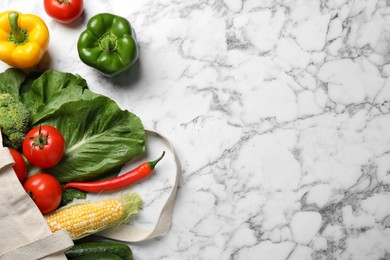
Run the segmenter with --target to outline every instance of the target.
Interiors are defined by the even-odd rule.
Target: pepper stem
[[[165,151],[163,151],[162,155],[157,159],[153,161],[149,162],[148,163],[151,169],[153,170],[158,162],[164,157],[165,153]]]
[[[100,47],[102,51],[109,52],[116,50],[117,46],[117,37],[114,35],[110,33],[106,33],[98,40],[99,46]]]
[[[18,22],[19,14],[16,12],[10,12],[8,15],[9,20],[11,28],[11,31],[9,37],[9,41],[10,41],[17,45],[24,44],[28,39],[28,35],[26,31],[18,26]]]

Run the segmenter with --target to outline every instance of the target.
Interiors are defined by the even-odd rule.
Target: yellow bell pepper
[[[11,66],[22,69],[32,68],[38,64],[41,60],[48,47],[50,38],[49,31],[44,21],[38,16],[31,14],[22,14],[16,11],[7,11],[0,14],[0,60],[1,60]]]

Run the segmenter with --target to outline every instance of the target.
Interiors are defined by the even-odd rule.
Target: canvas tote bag
[[[63,252],[74,245],[66,230],[52,233],[44,218],[35,204],[29,196],[24,190],[12,168],[14,161],[7,147],[2,147],[1,130],[0,132],[0,234],[2,238],[0,240],[0,260],[53,259],[67,259]],[[166,233],[169,229],[171,224],[174,206],[181,172],[180,163],[171,144],[168,139],[159,133],[154,131],[146,130],[147,135],[156,137],[161,139],[172,154],[174,159],[175,170],[174,181],[167,200],[164,204],[154,227],[152,230],[148,230],[127,224],[121,224],[115,227],[99,232],[97,235],[107,238],[125,242],[140,242],[160,236]]]
[[[2,147],[2,138],[0,133],[0,237],[0,260],[37,259],[43,258],[48,259],[67,259],[63,253],[63,251],[71,247],[73,242],[67,233],[63,231],[62,232],[52,233],[43,216],[33,201],[25,191],[18,179],[12,167],[14,161],[10,153],[8,148]]]

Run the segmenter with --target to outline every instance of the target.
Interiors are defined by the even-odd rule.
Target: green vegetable
[[[82,99],[91,99],[99,95],[88,91],[87,82],[82,77],[70,73],[66,73],[53,70],[48,70],[32,81],[29,86],[25,88],[24,92],[20,96],[21,100],[29,110],[31,114],[31,124],[36,125],[46,119],[52,117],[56,110],[64,104]]]
[[[3,93],[5,94],[0,94],[0,125],[1,131],[5,141],[5,145],[13,148],[17,150],[20,148],[23,141],[23,138],[29,129],[30,118],[30,114],[24,105],[18,99],[7,93]]]
[[[27,80],[27,76],[23,71],[11,68],[10,68],[5,71],[5,73],[0,73],[0,94],[3,93],[7,93],[11,94],[14,98],[18,98],[22,90],[23,92],[24,85],[23,85]]]
[[[84,63],[98,70],[106,76],[111,77],[115,76],[130,68],[131,65],[134,64],[138,57],[138,47],[135,39],[133,36],[133,31],[129,21],[122,17],[107,13],[102,13],[94,16],[88,21],[86,30],[80,34],[77,45],[79,57]]]
[[[103,253],[98,254],[92,253],[94,254],[90,254],[77,257],[73,258],[69,258],[69,259],[76,260],[122,260],[122,258],[118,256],[113,254]]]
[[[116,169],[118,165],[124,164],[144,150],[145,142],[145,134],[140,120],[134,114],[121,110],[114,101],[103,96],[99,96],[91,100],[80,100],[76,102],[70,102],[63,105],[57,110],[54,116],[38,123],[53,125],[63,134],[66,142],[66,148],[64,157],[56,166],[46,170],[63,182],[67,182],[75,180],[81,181],[100,176],[112,169]]]
[[[74,189],[70,188],[72,189],[67,189],[62,192],[62,196],[60,206],[64,206],[70,203],[75,199],[85,199],[87,195],[86,192],[81,191],[76,189]]]
[[[145,132],[141,120],[134,114],[126,110],[121,110],[113,100],[105,96],[94,93],[88,89],[85,79],[77,75],[51,70],[47,70],[38,77],[35,75],[27,77],[18,73],[14,69],[0,73],[0,78],[10,83],[10,92],[19,93],[20,100],[30,112],[31,118],[31,127],[48,124],[56,127],[65,138],[66,146],[64,157],[57,166],[44,171],[55,176],[62,183],[72,181],[95,180],[118,171],[122,165],[145,151]],[[3,89],[0,83],[0,93]],[[0,119],[4,114],[0,113]]]
[[[115,255],[120,257],[120,259],[125,260],[133,260],[132,254],[132,250],[125,244],[117,242],[99,241],[95,242],[86,242],[74,245],[71,249],[65,251],[65,255],[70,259],[77,257],[84,256],[92,254],[102,254],[102,253]]]

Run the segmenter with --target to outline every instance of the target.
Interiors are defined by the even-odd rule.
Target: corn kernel
[[[139,212],[142,201],[138,194],[132,193],[123,199],[111,199],[100,201],[75,204],[61,208],[50,214],[45,216],[47,223],[53,233],[60,230],[67,230],[72,239],[77,239],[111,226],[115,225],[127,220],[130,216]]]

